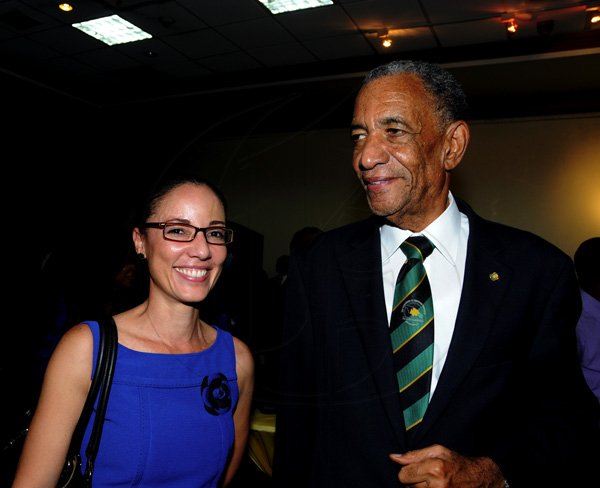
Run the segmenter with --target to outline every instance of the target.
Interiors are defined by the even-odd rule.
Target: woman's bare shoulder
[[[253,373],[254,367],[254,362],[253,355],[250,349],[247,344],[237,337],[233,337],[235,354],[236,356],[236,361],[238,368],[251,374]]]
[[[234,336],[233,339],[236,356],[243,355],[249,355],[252,359],[252,353],[248,345],[243,341],[237,337]]]
[[[57,366],[75,368],[79,365],[84,366],[91,364],[91,358],[93,354],[93,336],[88,324],[82,323],[70,327],[64,334],[58,343],[51,358],[51,363]]]

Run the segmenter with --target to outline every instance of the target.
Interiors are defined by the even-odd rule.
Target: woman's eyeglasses
[[[234,230],[219,226],[212,226],[204,228],[200,228],[189,224],[161,222],[147,222],[140,226],[142,228],[155,228],[162,229],[163,233],[163,239],[178,242],[189,242],[193,241],[199,232],[203,233],[207,243],[217,245],[223,245],[230,244],[233,240]]]

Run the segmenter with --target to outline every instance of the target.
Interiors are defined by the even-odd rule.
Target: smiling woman
[[[147,298],[140,304],[114,316],[118,328],[119,344],[116,368],[106,416],[112,421],[105,423],[92,481],[96,488],[118,483],[129,484],[141,479],[144,486],[194,486],[219,487],[229,485],[240,465],[248,438],[254,378],[254,366],[251,352],[243,342],[217,326],[204,321],[200,315],[200,307],[219,279],[228,255],[227,245],[233,241],[233,231],[226,226],[225,201],[218,190],[206,181],[183,176],[165,183],[152,194],[140,213],[132,234],[135,250],[147,266],[149,281]],[[89,387],[89,380],[98,347],[98,321],[90,320],[75,326],[63,336],[50,360],[40,398],[24,447],[14,484],[15,488],[55,484],[76,422]],[[94,419],[92,414],[87,434]],[[83,465],[87,459],[82,451]]]

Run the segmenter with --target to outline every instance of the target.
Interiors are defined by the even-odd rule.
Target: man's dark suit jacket
[[[582,306],[571,258],[536,235],[479,218],[465,203],[458,201],[460,210],[469,217],[470,228],[464,282],[456,324],[446,362],[427,411],[411,445],[406,440],[397,390],[382,282],[379,219],[372,218],[325,233],[306,251],[292,256],[288,284],[286,320],[281,358],[281,397],[277,415],[274,478],[279,488],[306,487],[399,487],[399,465],[389,460],[388,455],[439,443],[466,456],[489,456],[498,464],[513,488],[528,487],[577,486],[577,481],[599,479],[598,406],[585,383],[576,354],[575,326]]]

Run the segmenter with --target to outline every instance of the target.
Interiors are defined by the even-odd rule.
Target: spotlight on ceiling
[[[507,37],[510,38],[514,37],[518,29],[518,25],[514,17],[513,19],[512,17],[501,21],[505,24],[506,34],[507,32]]]
[[[514,34],[517,32],[518,26],[518,25],[514,19],[511,19],[508,23],[507,21],[506,29],[510,34]]]
[[[377,30],[377,36],[380,40],[381,44],[384,48],[390,48],[392,44],[392,40],[389,35],[389,31],[387,27],[382,29]]]
[[[586,30],[599,29],[600,27],[600,7],[593,7],[587,9],[586,14],[586,21],[585,28]]]

